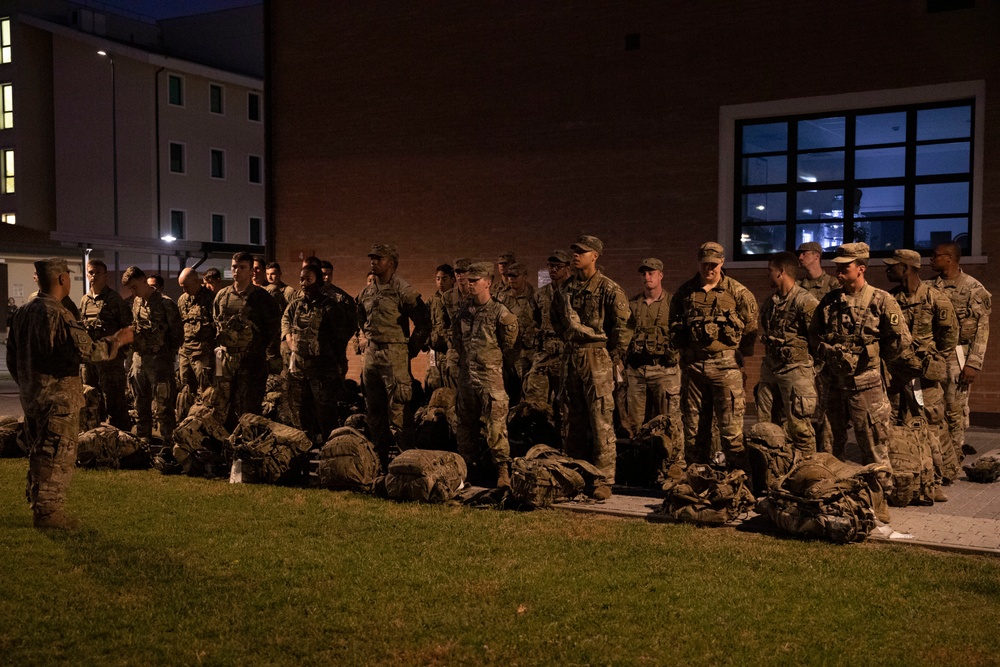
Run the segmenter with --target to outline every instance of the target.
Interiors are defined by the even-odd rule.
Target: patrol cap
[[[699,262],[716,263],[720,263],[724,261],[725,257],[725,251],[721,244],[714,242],[706,242],[701,245],[699,249],[698,258]]]
[[[471,258],[458,258],[453,261],[452,264],[454,272],[459,273],[466,273],[473,262]]]
[[[571,245],[571,250],[575,250],[578,249],[584,252],[588,252],[591,251],[600,254],[603,250],[603,244],[601,240],[594,236],[586,235],[582,235],[575,243]]]
[[[37,275],[59,274],[70,272],[67,261],[62,258],[49,258],[43,260],[35,261],[34,264],[35,271]]]
[[[486,278],[491,278],[493,270],[492,264],[488,262],[475,262],[469,267],[467,273],[470,281]]]
[[[368,257],[377,257],[379,258],[388,257],[398,262],[399,256],[396,247],[392,245],[376,243],[372,245],[371,251],[368,253]]]
[[[647,258],[642,260],[638,270],[641,274],[642,273],[648,270],[659,271],[663,271],[663,263],[659,259],[653,258]]]
[[[514,251],[504,251],[499,254],[497,260],[497,264],[510,264],[516,262],[516,257]]]
[[[547,259],[548,262],[555,263],[570,264],[571,260],[570,253],[564,250],[557,249],[552,251]]]
[[[797,254],[809,251],[814,252],[821,255],[823,250],[822,246],[817,242],[804,242],[799,246],[797,250]]]
[[[898,264],[902,264],[913,267],[919,268],[921,264],[921,257],[919,253],[913,250],[905,249],[896,249],[892,257],[884,258],[885,264],[889,265]]]
[[[866,243],[860,242],[855,243],[849,243],[838,246],[833,262],[838,263],[849,263],[859,259],[869,259],[869,247]]]
[[[518,277],[525,274],[526,270],[522,264],[518,263],[513,263],[508,265],[506,269],[506,277]]]

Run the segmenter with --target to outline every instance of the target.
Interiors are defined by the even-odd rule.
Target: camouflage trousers
[[[485,426],[486,445],[491,455],[493,463],[498,465],[510,461],[510,454],[507,427],[508,399],[503,387],[484,386],[480,383],[471,381],[467,373],[463,373],[460,377],[459,387],[456,397],[456,410],[458,421],[456,437],[459,453],[470,468],[480,459],[479,446],[480,436]]]
[[[672,423],[678,426],[681,422],[680,396],[681,392],[681,374],[678,366],[667,367],[654,365],[645,365],[638,368],[626,368],[626,402],[628,418],[636,431],[649,420],[662,414],[668,415]]]
[[[535,351],[530,370],[524,379],[522,390],[524,401],[551,406],[557,431],[565,437],[563,429],[567,421],[567,410],[561,394],[564,365],[563,353],[564,345],[560,340],[550,338],[542,349]]]
[[[211,351],[199,353],[186,353],[182,351],[178,357],[178,390],[186,386],[194,397],[213,384],[214,356]]]
[[[957,352],[952,351],[949,355],[947,361],[947,368],[948,380],[943,384],[944,395],[945,416],[952,443],[956,451],[956,456],[959,461],[963,460],[964,454],[961,450],[965,442],[965,433],[969,425],[969,397],[970,385],[961,382],[960,378],[962,370],[958,362]]]
[[[339,412],[339,401],[342,393],[343,385],[339,370],[286,373],[286,398],[293,426],[303,431],[315,442],[324,442],[332,430],[342,425],[343,417]]]
[[[66,495],[75,467],[79,432],[79,404],[82,400],[82,381],[77,377],[60,380],[61,389],[66,389],[54,396],[21,397],[21,403],[24,410],[24,436],[29,449],[29,461],[26,491],[27,500],[33,512],[35,525],[44,524],[48,519],[61,519]]]
[[[425,381],[425,388],[428,396],[438,389],[444,387],[455,389],[457,388],[457,365],[453,366],[449,365],[447,361],[447,354],[444,352],[434,351],[434,363],[428,365]]]
[[[887,444],[889,440],[888,428],[892,417],[892,411],[883,385],[880,379],[862,384],[862,388],[846,388],[831,379],[826,408],[832,431],[833,454],[843,461],[847,440],[847,429],[849,424],[853,426],[855,438],[861,453],[862,464],[866,465],[874,463],[890,466]],[[868,372],[877,374],[877,370]]]
[[[127,431],[131,429],[127,396],[127,376],[124,364],[121,357],[104,362],[86,363],[83,367],[83,384],[99,388],[104,396],[105,404],[111,424],[122,430]]]
[[[504,381],[506,393],[510,402],[516,404],[522,400],[524,389],[524,381],[531,369],[533,354],[531,350],[519,349],[504,358]]]
[[[142,355],[134,352],[128,380],[134,397],[137,416],[136,427],[136,435],[141,438],[148,438],[152,436],[154,420],[159,431],[160,438],[165,442],[169,441],[176,425],[175,409],[176,405],[176,393],[175,376],[172,357],[160,355]]]
[[[822,366],[814,367],[816,394],[817,398],[815,411],[812,417],[812,423],[816,441],[816,450],[822,452],[833,453],[832,431],[826,409],[828,402],[829,386],[830,382],[828,377],[822,372]]]
[[[222,353],[220,373],[216,374],[214,379],[215,399],[218,409],[218,414],[225,415],[225,428],[231,431],[236,425],[242,415],[248,413],[261,414],[268,373],[268,365],[263,354],[251,356],[240,352],[231,352],[226,347]]]
[[[365,351],[362,378],[363,389],[367,406],[367,420],[374,444],[384,462],[398,450],[409,448],[409,442],[412,431],[412,415],[409,408],[413,390],[408,347],[405,343],[374,343],[369,341]]]
[[[712,415],[719,431],[721,450],[726,457],[728,467],[745,469],[747,465],[743,439],[743,423],[745,412],[745,399],[742,373],[736,361],[734,351],[728,351],[717,357],[689,363],[682,369],[682,409],[684,428],[686,461],[706,463],[711,456],[712,430]]]
[[[565,356],[565,369],[564,383],[566,402],[568,407],[565,451],[568,456],[589,461],[603,472],[606,484],[614,484],[615,479],[617,444],[613,421],[614,417],[614,380],[612,363],[607,348],[601,347],[571,347]]]
[[[905,423],[909,416],[924,417],[929,425],[931,434],[930,442],[936,481],[948,483],[957,479],[960,472],[960,466],[945,418],[945,393],[942,383],[924,379],[919,379],[919,387],[922,403],[918,401],[916,392],[918,388],[913,381],[906,382],[894,378],[889,386],[887,395],[892,411],[893,423]]]
[[[793,447],[805,456],[815,453],[817,449],[816,436],[812,419],[816,413],[817,397],[815,375],[812,367],[799,366],[777,372],[772,371],[765,362],[761,368],[760,380],[756,392],[756,402],[759,421],[782,425]]]

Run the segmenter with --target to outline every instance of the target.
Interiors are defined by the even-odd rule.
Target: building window
[[[250,244],[255,245],[263,245],[264,243],[263,237],[262,220],[260,217],[251,217],[249,220],[249,236]]]
[[[0,63],[6,64],[11,62],[12,56],[10,22],[9,18],[4,18],[0,20]]]
[[[184,144],[178,143],[170,142],[169,146],[170,172],[180,174],[185,173],[185,165]]]
[[[248,170],[248,178],[250,183],[255,184],[262,184],[262,161],[260,156],[250,155],[249,157]]]
[[[259,122],[261,121],[261,97],[258,93],[250,92],[248,95],[248,118],[250,121]]]
[[[5,224],[13,225],[16,224],[16,218],[15,213],[4,213],[0,215],[0,221]]]
[[[829,250],[843,243],[862,241],[870,245],[873,256],[888,256],[897,248],[912,248],[928,255],[936,244],[954,239],[968,252],[972,251],[975,156],[975,122],[977,102],[975,98],[820,113],[736,120],[734,133],[733,244],[737,260],[787,250],[793,251],[803,242],[816,241]]]
[[[14,150],[10,149],[0,151],[0,157],[2,157],[2,166],[3,190],[3,194],[13,194],[15,191],[15,167]]]
[[[185,238],[186,226],[186,216],[184,211],[176,210],[171,210],[170,214],[171,226],[171,230],[170,234],[174,240],[183,239]]]
[[[219,214],[212,214],[211,218],[212,228],[212,242],[220,243],[225,241],[225,215]]]
[[[210,112],[216,114],[224,114],[224,96],[223,87],[215,84],[210,84]]]
[[[180,106],[184,106],[184,81],[182,77],[175,75],[168,75],[168,100],[171,105]]]
[[[7,83],[0,85],[0,129],[9,129],[13,127],[13,112],[12,89],[12,84]]]
[[[225,179],[225,151],[218,149],[211,149],[210,154],[210,173],[212,178],[221,179]]]

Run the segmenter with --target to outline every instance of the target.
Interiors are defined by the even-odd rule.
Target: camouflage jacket
[[[99,294],[95,295],[88,293],[82,297],[80,305],[80,319],[91,338],[95,340],[112,335],[122,328],[130,325],[133,320],[131,309],[119,293],[107,285]]]
[[[672,294],[662,289],[660,296],[651,303],[647,304],[644,293],[639,293],[632,298],[629,303],[631,313],[630,326],[634,331],[628,353],[627,364],[634,368],[654,364],[669,367],[677,366],[680,357],[673,343],[673,337],[670,331],[670,308]]]
[[[797,280],[795,284],[809,292],[819,301],[829,292],[840,287],[839,283],[835,277],[825,272],[823,272],[819,277],[815,278],[804,277]]]
[[[363,290],[357,300],[358,323],[369,343],[385,344],[390,343],[408,343],[410,355],[414,357],[429,339],[431,326],[429,310],[419,294],[405,281],[394,275],[384,284],[379,284],[377,280]],[[411,320],[413,325],[412,334],[410,328]]]
[[[554,299],[551,313],[553,329],[571,346],[591,346],[596,343],[603,343],[615,364],[623,362],[632,336],[629,320],[631,316],[626,295],[619,285],[598,271],[586,281],[574,276],[558,287],[558,298]]]
[[[557,294],[557,286],[553,283],[549,283],[538,289],[535,293],[535,326],[537,334],[538,344],[539,350],[546,339],[559,338],[555,331],[552,321],[552,312],[553,304]]]
[[[913,294],[907,294],[900,285],[889,292],[896,299],[911,335],[911,349],[916,359],[921,360],[928,356],[943,358],[958,344],[959,329],[953,306],[950,300],[939,290],[925,282],[919,285]]]
[[[819,302],[809,291],[795,284],[789,293],[783,297],[777,292],[762,303],[760,313],[760,335],[765,348],[765,356],[762,363],[773,372],[787,371],[799,367],[811,367],[813,362],[809,349],[809,327]]]
[[[215,294],[207,288],[202,287],[193,295],[183,292],[176,303],[183,326],[184,340],[180,350],[181,355],[188,357],[212,353],[216,344],[216,333],[212,310]]]
[[[447,293],[435,292],[431,299],[429,306],[431,322],[430,347],[437,352],[442,353],[446,352],[448,348],[452,319],[447,309],[445,299],[447,294],[454,290],[454,288]]]
[[[495,299],[506,307],[518,320],[519,337],[517,346],[518,350],[532,350],[536,342],[535,313],[537,307],[535,299],[536,291],[529,283],[523,295],[516,295],[512,289],[503,290]]]
[[[674,295],[671,304],[671,330],[675,338],[675,344],[687,362],[729,350],[737,350],[745,356],[752,355],[758,329],[758,312],[756,300],[748,289],[736,280],[724,275],[715,287],[707,291],[703,290],[703,282],[700,275],[695,275],[692,279],[683,284]]]
[[[955,280],[948,280],[940,276],[928,282],[946,295],[953,304],[959,327],[959,345],[967,346],[966,363],[969,367],[977,370],[981,370],[989,336],[989,320],[991,309],[991,295],[980,282],[962,271]]]
[[[283,313],[288,304],[295,298],[299,291],[289,285],[280,282],[280,283],[269,284],[264,288],[275,300],[279,307],[279,310]]]
[[[338,293],[325,290],[313,299],[305,294],[298,295],[289,303],[281,318],[281,339],[291,334],[294,341],[288,345],[297,356],[296,368],[299,373],[346,371],[346,345],[357,329],[355,309],[353,299],[347,300]]]
[[[518,337],[518,320],[503,304],[492,298],[483,305],[477,305],[471,298],[463,301],[453,325],[453,340],[459,359],[460,378],[468,378],[474,385],[489,387],[495,390],[504,391],[503,372],[503,357],[515,349]]]
[[[251,284],[242,292],[238,292],[235,284],[226,287],[219,291],[213,303],[213,316],[218,344],[226,348],[228,353],[252,359],[264,359],[267,347],[279,334],[281,314],[275,301],[265,290]]]
[[[133,347],[136,353],[142,356],[151,355],[168,356],[172,358],[177,352],[184,340],[184,328],[181,321],[177,305],[157,290],[147,300],[137,297],[132,301],[132,311],[135,330]]]

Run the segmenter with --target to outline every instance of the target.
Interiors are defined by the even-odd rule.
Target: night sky
[[[196,14],[225,9],[261,4],[263,0],[103,0],[102,4],[111,7],[120,8],[124,14],[134,13],[158,19]]]

